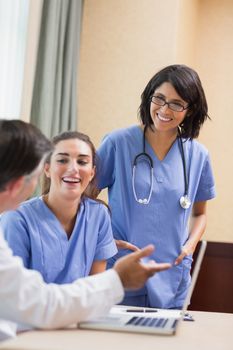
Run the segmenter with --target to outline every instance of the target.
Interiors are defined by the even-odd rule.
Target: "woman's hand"
[[[203,202],[195,202],[193,206],[191,219],[190,222],[190,234],[188,239],[182,248],[180,254],[176,259],[174,263],[174,265],[176,265],[180,264],[185,257],[194,253],[197,244],[201,238],[204,232],[206,225],[206,201],[201,201]]]
[[[180,264],[185,257],[189,255],[193,254],[195,248],[191,246],[191,244],[187,241],[185,245],[182,248],[180,254],[176,259],[174,263],[174,265],[176,265]]]
[[[139,249],[138,247],[134,245],[129,242],[122,240],[116,240],[115,238],[115,242],[117,246],[117,248],[118,250],[125,249],[133,251],[140,251],[140,247]]]

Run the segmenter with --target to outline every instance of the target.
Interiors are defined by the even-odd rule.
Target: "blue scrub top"
[[[152,257],[158,262],[169,262],[173,263],[180,253],[182,247],[188,238],[188,220],[192,209],[192,205],[188,210],[184,210],[179,203],[180,198],[184,193],[184,179],[182,159],[178,140],[176,140],[163,160],[158,159],[148,142],[146,140],[146,151],[153,160],[154,166],[153,173],[154,181],[151,199],[148,205],[140,204],[134,199],[132,181],[132,170],[135,156],[143,151],[143,132],[137,125],[128,128],[115,131],[105,137],[98,151],[99,163],[99,189],[108,187],[109,203],[111,209],[113,234],[115,238],[128,241],[142,248],[151,243],[155,245],[156,249]],[[151,307],[173,308],[182,307],[190,280],[190,271],[192,256],[185,258],[181,264],[163,272],[157,274],[148,281],[145,288],[135,292],[128,292],[127,296],[143,295],[147,293]],[[192,202],[205,201],[215,196],[214,181],[208,152],[204,146],[193,140],[183,140],[186,164],[189,182],[188,195]],[[138,198],[148,198],[150,190],[150,168],[147,162],[141,160],[137,163],[135,178],[135,188]],[[109,260],[108,267],[112,266],[115,260],[122,255],[130,252],[122,249],[115,257]]]
[[[15,255],[22,257],[25,267],[39,271],[47,283],[70,283],[77,279],[88,275],[94,261],[99,260],[106,260],[118,252],[113,238],[110,217],[108,210],[104,205],[96,201],[86,198],[82,200],[73,231],[69,239],[61,224],[53,213],[46,205],[41,197],[32,199],[23,203],[16,211],[11,211],[4,213],[1,217],[1,224],[6,238]]]

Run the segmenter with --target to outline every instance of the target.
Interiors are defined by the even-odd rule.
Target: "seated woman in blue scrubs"
[[[127,293],[123,304],[164,308],[181,308],[183,304],[190,281],[190,271],[192,260],[192,255],[205,230],[207,201],[215,197],[214,181],[208,152],[206,148],[194,139],[198,137],[200,129],[208,117],[208,109],[205,94],[198,74],[192,69],[184,65],[171,65],[161,70],[153,76],[146,86],[141,96],[141,104],[139,108],[140,124],[112,132],[105,137],[97,153],[100,159],[99,189],[108,188],[109,204],[112,215],[113,234],[121,249],[118,254],[108,261],[111,267],[117,258],[127,253],[136,246],[140,248],[150,243],[154,244],[156,249],[152,257],[158,262],[167,261],[172,262],[174,267],[149,279],[145,287],[141,290]]]
[[[5,236],[15,255],[22,256],[25,267],[40,271],[45,281],[59,284],[72,282],[78,278],[104,271],[106,267],[106,260],[116,254],[117,250],[112,233],[110,217],[108,208],[95,198],[96,189],[95,184],[96,161],[95,148],[87,136],[78,132],[65,132],[53,138],[54,150],[49,156],[45,163],[44,172],[45,177],[43,195],[26,201],[16,210],[5,213],[1,218],[1,224],[5,232]]]

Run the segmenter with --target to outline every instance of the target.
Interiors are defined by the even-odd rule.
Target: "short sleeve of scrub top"
[[[103,140],[100,147],[97,152],[98,156],[98,187],[101,189],[108,187],[109,187],[114,183],[115,175],[115,146],[111,141],[111,139],[106,136]]]
[[[209,156],[207,153],[205,164],[204,164],[199,184],[197,192],[195,198],[195,202],[208,200],[213,198],[216,196],[214,183],[214,179],[210,160]]]
[[[115,244],[113,241],[113,237],[112,235],[111,228],[110,215],[109,215],[107,207],[105,207],[101,204],[99,204],[100,208],[99,213],[99,231],[95,252],[94,260],[102,260],[106,259],[110,256],[108,255],[114,256],[117,252]],[[105,233],[110,232],[110,235]],[[94,228],[93,226],[93,230],[94,232]]]
[[[5,238],[13,251],[14,255],[19,256],[22,258],[24,266],[30,268],[30,257],[31,253],[30,242],[30,237],[27,229],[27,225],[23,217],[19,211],[10,211],[3,214],[0,219],[0,224],[3,229]]]

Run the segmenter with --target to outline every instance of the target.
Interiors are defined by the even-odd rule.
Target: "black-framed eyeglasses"
[[[157,105],[162,107],[163,106],[167,105],[169,109],[170,109],[177,112],[181,112],[185,110],[189,107],[189,105],[185,106],[182,105],[182,104],[174,102],[166,102],[164,98],[159,96],[152,96],[150,101]]]

